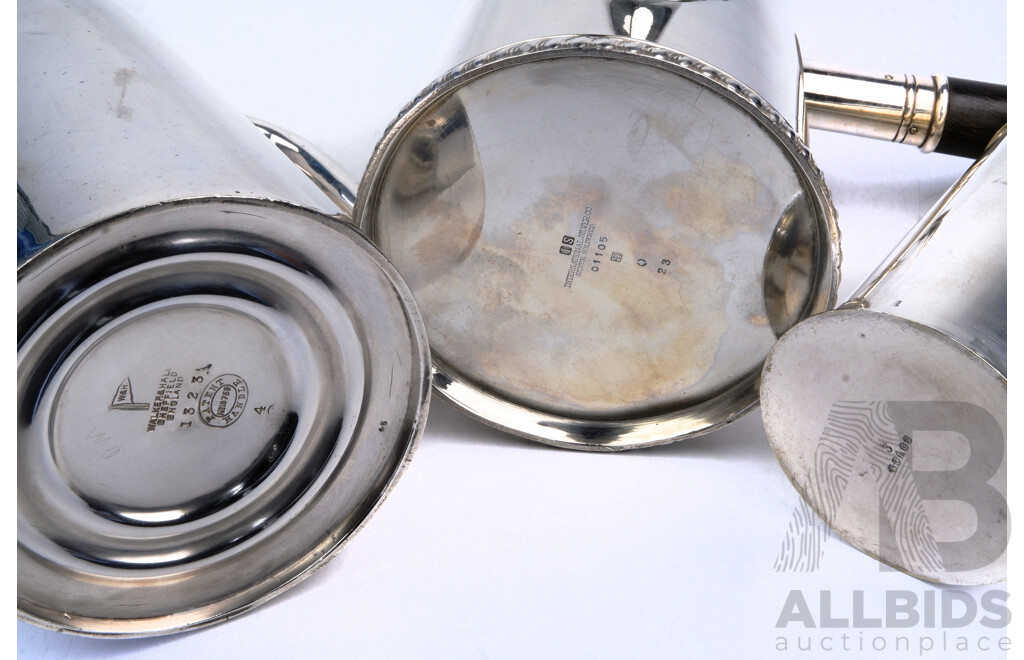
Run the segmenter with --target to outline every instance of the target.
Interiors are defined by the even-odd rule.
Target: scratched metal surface
[[[757,412],[712,435],[665,447],[609,456],[574,453],[529,444],[467,419],[440,401],[434,405],[416,457],[395,492],[359,537],[325,569],[289,593],[246,615],[209,629],[165,638],[97,641],[55,633],[18,623],[18,656],[27,658],[281,657],[326,652],[354,657],[787,657],[793,651],[795,634],[803,629],[776,629],[780,611],[793,589],[805,594],[817,617],[819,591],[835,598],[834,615],[850,618],[852,593],[862,591],[869,617],[883,609],[886,591],[908,590],[924,600],[945,594],[878,563],[831,536],[822,541],[820,562],[789,571],[783,548],[801,505],[766,443]],[[374,3],[123,3],[243,111],[301,134],[354,174],[363,171],[374,145],[393,115],[428,81],[440,74],[453,31],[459,30],[459,3],[421,3],[386,12]],[[923,15],[919,4],[875,1],[849,3],[797,1],[796,23],[805,57],[871,69],[942,73],[1004,82],[1006,74],[1005,3],[932,2]],[[813,157],[825,171],[843,230],[843,279],[838,298],[845,299],[967,166],[967,162],[884,143],[812,134]],[[948,633],[975,640],[1001,635],[977,619]],[[833,632],[869,642],[877,631],[852,625]],[[942,630],[914,628],[917,637],[930,634],[941,648]],[[790,653],[775,651],[779,637],[789,637]],[[986,589],[963,591],[980,600]]]
[[[360,189],[355,219],[405,275],[424,312],[432,348],[436,392],[487,423],[534,440],[571,448],[609,450],[651,446],[702,433],[731,421],[753,405],[762,361],[776,336],[801,318],[826,308],[836,289],[837,256],[833,211],[819,176],[780,123],[769,120],[742,95],[708,81],[702,69],[674,63],[664,68],[652,49],[638,61],[631,52],[610,52],[600,45],[630,48],[612,40],[581,39],[587,50],[552,50],[545,39],[525,46],[541,58],[485,70],[471,69],[404,114],[377,148]]]

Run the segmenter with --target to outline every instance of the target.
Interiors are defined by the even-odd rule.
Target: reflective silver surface
[[[931,327],[955,339],[990,364],[1005,377],[1007,373],[1007,150],[1006,128],[995,136],[987,154],[957,182],[894,251],[892,255],[852,294],[844,309],[870,309],[899,316]]]
[[[154,634],[207,624],[246,610],[305,576],[338,549],[379,504],[410,457],[426,415],[428,358],[422,323],[396,271],[353,229],[328,225],[319,214],[267,203],[211,200],[166,205],[100,222],[62,242],[63,250],[45,250],[19,270],[18,435],[18,605],[20,616],[39,625],[92,634]]]
[[[153,41],[119,11],[102,3],[73,3],[66,7],[54,2],[32,1],[18,4],[18,185],[30,201],[49,241],[100,220],[137,208],[190,197],[275,198],[335,215],[337,207],[274,148],[244,116],[217,101],[217,94],[170,54],[153,47]],[[19,233],[19,240],[34,252],[42,246]]]
[[[988,152],[957,182],[876,272],[838,310],[803,321],[781,338],[765,362],[761,399],[762,413],[768,438],[785,472],[808,503],[842,538],[883,562],[923,579],[952,584],[987,584],[1005,580],[1008,530],[1006,456],[1007,299],[1006,256],[1007,143],[1004,129]]]
[[[919,147],[926,153],[934,151],[941,138],[948,110],[949,96],[948,82],[944,76],[917,76],[909,74],[868,74],[830,68],[806,62],[801,73],[807,125],[811,128],[826,130],[897,142]]]
[[[679,51],[710,64],[757,92],[790,124],[795,124],[798,101],[797,91],[799,67],[789,0],[566,0],[556,3],[539,0],[488,0],[476,3],[461,35],[452,66],[498,48],[517,42],[562,35],[595,35],[624,37],[656,44]]]
[[[331,158],[299,136],[279,126],[257,118],[251,118],[254,125],[285,155],[306,174],[309,179],[333,202],[341,209],[341,219],[351,221],[355,197],[356,180],[342,170]]]
[[[145,635],[173,632],[224,620],[263,602],[321,567],[370,516],[401,474],[423,429],[429,396],[429,357],[424,327],[410,291],[389,261],[351,224],[338,221],[339,210],[244,117],[225,111],[200,87],[180,81],[138,27],[102,3],[19,2],[18,303],[18,616],[43,627],[91,635]]]
[[[828,191],[806,150],[784,118],[758,94],[710,64],[653,42],[617,36],[556,36],[517,43],[473,58],[436,81],[406,108],[384,136],[370,162],[356,201],[356,221],[404,273],[421,306],[431,338],[437,391],[473,416],[522,436],[567,448],[622,449],[657,444],[708,431],[731,421],[756,403],[761,363],[779,333],[833,303],[838,279],[838,233]],[[760,3],[672,3],[671,20],[646,32],[668,42],[677,24],[684,34],[717,34],[706,42],[738,67],[740,51],[761,65]],[[544,23],[594,25],[614,34],[621,3],[578,3],[529,11],[516,3],[488,5],[474,36],[536,30]],[[523,15],[527,27],[497,20],[509,12]],[[743,28],[751,38],[743,41],[731,31]],[[796,68],[788,81],[795,100]]]

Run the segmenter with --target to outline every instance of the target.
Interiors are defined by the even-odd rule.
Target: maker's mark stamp
[[[247,383],[239,376],[232,374],[225,374],[216,377],[205,387],[199,399],[198,410],[199,419],[208,426],[221,428],[231,425],[240,417],[245,408],[249,395]]]

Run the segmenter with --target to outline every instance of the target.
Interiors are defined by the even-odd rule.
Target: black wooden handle
[[[936,152],[971,158],[979,158],[995,133],[1007,123],[1007,86],[950,77],[948,77],[949,99],[947,116],[940,140],[935,149]]]

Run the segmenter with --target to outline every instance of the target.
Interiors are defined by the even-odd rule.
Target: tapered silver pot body
[[[103,3],[19,2],[18,296],[18,616],[42,626],[90,635],[145,635],[178,631],[228,619],[295,584],[331,557],[379,505],[409,459],[422,429],[429,394],[427,342],[412,295],[392,265],[292,163],[244,117],[225,109],[128,19]]]
[[[839,535],[878,560],[924,579],[953,584],[984,584],[1005,580],[1008,515],[1006,497],[1007,329],[1006,304],[1007,142],[1004,128],[987,152],[949,191],[868,280],[837,310],[808,319],[783,335],[765,363],[762,391],[762,412],[768,438],[784,470],[805,499]]]
[[[217,94],[117,11],[92,3],[77,4],[60,10],[41,1],[19,5],[18,92],[18,188],[35,216],[19,225],[19,261],[72,231],[128,211],[177,200],[206,197],[279,200],[335,215],[340,212],[300,171],[283,158],[244,116],[217,100]]]
[[[736,418],[756,403],[762,361],[778,335],[804,317],[832,306],[838,279],[838,232],[828,190],[790,122],[796,112],[799,71],[793,37],[773,28],[775,3],[739,1],[674,3],[484,3],[467,31],[463,62],[425,89],[387,130],[369,163],[356,203],[356,221],[400,268],[416,294],[431,335],[436,390],[467,412],[497,427],[542,442],[575,449],[612,450],[659,444],[710,431]]]
[[[658,0],[651,2],[632,0],[571,0],[555,3],[539,0],[479,2],[472,16],[463,21],[452,66],[487,52],[518,42],[562,35],[591,35],[628,37],[678,51],[709,64],[750,88],[766,101],[792,126],[798,124],[800,60],[795,37],[789,18],[791,9],[789,0]]]

